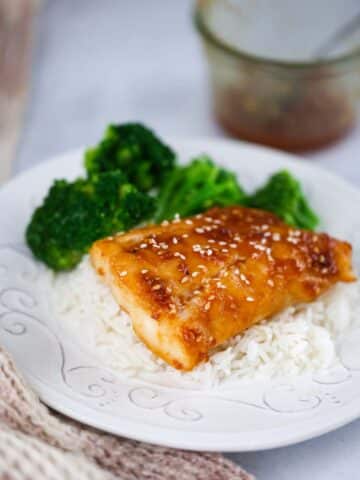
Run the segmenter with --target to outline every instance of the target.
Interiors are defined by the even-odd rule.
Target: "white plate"
[[[103,368],[97,360],[81,350],[74,341],[59,328],[49,308],[46,295],[38,288],[35,280],[41,270],[24,245],[24,230],[34,206],[38,203],[54,178],[72,178],[81,173],[82,151],[77,151],[66,154],[23,174],[2,188],[0,194],[0,343],[10,351],[19,366],[44,401],[55,409],[92,426],[120,435],[157,444],[188,449],[234,451],[257,450],[287,445],[317,436],[334,429],[360,416],[360,329],[350,332],[337,347],[344,366],[335,371],[297,378],[290,382],[282,380],[254,382],[245,387],[230,387],[207,391],[200,391],[171,388],[129,379]],[[238,172],[242,183],[249,189],[264,180],[272,172],[285,166],[301,179],[314,207],[322,217],[322,228],[353,243],[357,262],[360,249],[359,192],[342,180],[301,160],[297,160],[289,155],[237,142],[208,140],[186,141],[171,141],[183,161],[205,151],[220,163]]]

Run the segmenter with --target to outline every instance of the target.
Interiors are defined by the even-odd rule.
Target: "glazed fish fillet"
[[[350,282],[355,280],[351,265],[351,245],[322,234],[289,227],[271,213],[240,207],[216,208],[198,216],[133,230],[128,233],[97,241],[92,247],[90,252],[93,265],[97,272],[110,287],[117,302],[131,317],[134,329],[139,338],[158,356],[177,369],[190,370],[207,358],[212,349],[260,321],[275,314],[288,306],[305,302],[311,302],[337,282]]]

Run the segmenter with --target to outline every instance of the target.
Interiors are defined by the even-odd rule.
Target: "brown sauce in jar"
[[[215,115],[220,125],[232,136],[249,141],[266,145],[290,151],[303,151],[315,149],[331,144],[346,135],[355,123],[355,112],[354,106],[346,96],[344,92],[336,92],[336,88],[330,88],[326,80],[314,76],[291,86],[291,90],[285,89],[269,93],[261,90],[261,85],[257,85],[256,77],[252,83],[218,89],[215,93]]]

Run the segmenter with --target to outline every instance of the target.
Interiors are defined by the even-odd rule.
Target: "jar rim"
[[[354,61],[360,61],[360,45],[347,54],[334,57],[311,61],[300,61],[282,60],[264,57],[252,54],[231,45],[219,38],[207,25],[201,10],[203,9],[199,6],[194,8],[193,17],[194,25],[202,37],[216,47],[230,55],[258,65],[273,67],[286,68],[296,70],[306,70],[321,66],[338,66],[348,64]]]

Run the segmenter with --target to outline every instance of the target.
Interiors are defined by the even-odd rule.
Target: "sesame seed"
[[[167,220],[165,220],[161,222],[161,226],[168,226],[169,225],[169,221]]]
[[[205,233],[204,232],[204,229],[199,227],[197,228],[195,228],[195,232],[201,234]]]
[[[190,225],[194,224],[193,223],[192,220],[188,219],[186,219],[185,222],[185,224]]]
[[[192,278],[193,276],[194,278],[198,276],[199,274],[199,272],[198,271],[194,271],[192,274]]]
[[[201,291],[199,290],[194,290],[193,293],[195,295],[200,295],[201,293]]]
[[[326,262],[325,261],[325,256],[324,255],[320,255],[319,257],[319,261],[322,263]]]
[[[211,222],[213,221],[213,218],[211,217],[205,217],[205,221],[210,223]]]
[[[190,236],[188,234],[184,233],[183,235],[182,233],[182,238],[187,238]]]
[[[293,244],[296,245],[299,243],[299,240],[295,238],[289,237],[287,239],[288,242]]]
[[[228,249],[224,248],[220,250],[222,251],[220,252],[227,253],[230,251]]]
[[[227,287],[219,281],[216,283],[217,288],[224,289]]]
[[[223,241],[219,241],[219,245],[222,246],[228,245],[227,244],[227,242]]]
[[[159,284],[157,284],[153,286],[152,289],[153,290],[155,291],[160,289],[161,287],[161,285]]]
[[[215,242],[215,240],[214,239],[210,239],[209,238],[208,243],[214,244]]]
[[[201,214],[197,214],[196,217],[198,219],[202,218],[203,215]]]
[[[272,279],[268,279],[267,282],[269,286],[273,287],[274,285],[274,283]]]
[[[172,243],[174,244],[178,244],[178,239],[175,237],[172,238]]]
[[[229,247],[230,245],[230,248],[234,249],[238,247],[237,246],[236,243],[230,243]]]
[[[210,256],[211,256],[213,252],[212,249],[208,249],[207,251],[207,255]]]
[[[169,293],[173,292],[172,291],[171,287],[167,286],[166,288],[166,292]]]
[[[148,245],[146,243],[142,243],[141,245],[140,243],[140,248],[142,249],[147,248]]]
[[[209,296],[208,300],[211,301],[215,299],[216,298],[215,295],[210,295],[212,296]]]
[[[280,241],[281,237],[279,233],[273,233],[272,237],[273,241]]]
[[[204,310],[207,311],[210,309],[211,304],[208,302],[207,302],[204,307]]]
[[[207,271],[207,267],[201,264],[200,266],[199,264],[197,268],[203,270],[203,271]]]
[[[247,298],[246,296],[246,301],[249,302],[253,302],[256,300],[252,297],[248,296]]]
[[[188,281],[188,277],[184,277],[181,279],[181,283],[183,284],[187,282]]]
[[[124,277],[129,273],[127,271],[123,271],[122,272],[121,271],[119,275],[120,277]]]
[[[141,272],[142,274],[146,274],[148,271],[148,269],[142,269]]]

